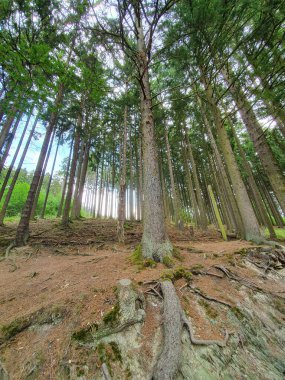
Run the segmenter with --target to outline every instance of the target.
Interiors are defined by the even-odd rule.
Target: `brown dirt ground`
[[[32,357],[42,361],[41,371],[37,378],[42,379],[55,379],[59,363],[78,363],[81,356],[94,355],[83,349],[73,349],[71,338],[72,333],[83,327],[101,322],[103,315],[111,309],[115,302],[114,289],[119,279],[128,278],[135,282],[143,292],[150,285],[142,285],[147,281],[159,279],[164,272],[172,271],[160,263],[154,268],[146,268],[142,270],[130,262],[130,255],[140,240],[142,227],[140,223],[128,222],[126,226],[126,241],[124,245],[116,242],[116,222],[111,220],[100,220],[84,219],[73,223],[69,229],[61,229],[59,220],[41,220],[31,223],[31,237],[27,246],[12,250],[9,259],[0,262],[0,325],[5,326],[22,317],[26,317],[52,308],[63,310],[63,322],[45,330],[25,329],[0,347],[0,360],[16,380],[24,378],[33,365]],[[194,230],[194,235],[188,228],[181,232],[169,226],[169,235],[174,245],[180,251],[183,261],[175,260],[175,266],[194,270],[207,271],[221,275],[212,265],[220,264],[270,291],[275,290],[273,281],[264,283],[259,274],[242,265],[243,258],[239,251],[254,246],[250,242],[235,240],[224,242],[217,231],[211,229],[206,232]],[[207,319],[199,296],[182,287],[186,282],[182,279],[175,283],[181,302],[191,317],[197,337],[208,339],[223,339],[224,317],[212,302],[211,307],[219,313],[218,324],[212,325]],[[208,295],[235,305],[239,300],[240,296],[234,282],[227,279],[203,275],[195,275],[191,284]],[[5,248],[13,238],[16,225],[11,224],[0,228],[0,249],[4,254]],[[146,343],[148,334],[157,324],[155,317],[150,311],[145,324],[144,331]]]

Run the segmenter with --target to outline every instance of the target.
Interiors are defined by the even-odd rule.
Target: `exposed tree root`
[[[181,317],[182,311],[179,299],[176,293],[175,287],[173,285],[171,281],[162,281],[161,285],[164,301],[163,326],[164,334],[164,342],[163,349],[154,368],[153,379],[162,380],[168,380],[173,379],[177,371],[178,371],[181,351],[181,338],[182,328]]]
[[[200,296],[205,299],[209,301],[215,302],[223,305],[227,307],[232,308],[232,305],[224,301],[208,296],[203,293],[198,289],[193,287],[188,284],[187,285],[192,291]]]
[[[112,378],[109,372],[107,365],[104,363],[103,363],[101,368],[102,370],[103,375],[105,380],[112,380]]]
[[[229,338],[229,334],[225,329],[225,338],[222,342],[222,340],[208,340],[198,339],[194,337],[193,328],[190,321],[187,317],[184,311],[182,314],[182,321],[184,325],[187,329],[188,330],[191,343],[195,345],[217,345],[221,347],[225,347]]]
[[[5,252],[5,258],[8,258],[10,252],[15,246],[16,248],[16,243],[14,240],[7,248]]]

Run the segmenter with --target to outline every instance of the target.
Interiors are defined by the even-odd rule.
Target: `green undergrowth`
[[[107,313],[103,316],[103,322],[108,325],[113,326],[115,325],[118,320],[120,310],[119,303],[120,302],[116,302],[112,309]]]

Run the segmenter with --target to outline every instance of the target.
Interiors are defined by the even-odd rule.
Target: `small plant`
[[[200,270],[204,268],[203,264],[197,263],[199,264],[196,264],[192,266],[191,266],[190,270],[192,271],[196,271]]]

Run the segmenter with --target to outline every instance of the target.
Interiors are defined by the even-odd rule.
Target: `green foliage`
[[[103,316],[103,320],[105,324],[112,326],[113,326],[117,323],[119,315],[120,309],[119,303],[117,301],[116,303],[113,307],[108,313]]]
[[[192,279],[192,274],[190,270],[184,267],[178,267],[171,271],[164,272],[161,277],[162,280],[169,280],[173,282],[179,279],[183,278],[188,282],[190,282]]]

